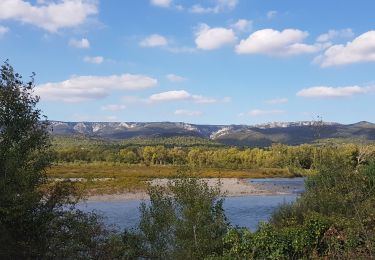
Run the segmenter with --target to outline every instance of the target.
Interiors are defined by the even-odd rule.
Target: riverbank
[[[135,198],[142,198],[146,196],[146,192],[149,181],[160,179],[168,179],[175,178],[181,175],[201,178],[205,178],[208,180],[225,179],[232,184],[224,185],[225,186],[234,186],[236,190],[225,188],[229,195],[227,196],[236,196],[242,193],[248,194],[252,190],[251,187],[240,185],[241,181],[228,181],[231,179],[247,179],[270,178],[290,178],[299,176],[308,173],[303,171],[299,174],[286,168],[275,168],[241,169],[193,168],[161,165],[157,166],[94,163],[66,163],[55,165],[49,169],[47,174],[50,182],[69,181],[75,182],[84,195],[92,196],[103,196],[107,194],[112,194],[116,197],[119,194],[127,194],[126,197]],[[260,190],[256,192],[263,194]],[[239,184],[234,183],[239,182]]]
[[[255,196],[280,195],[284,195],[293,194],[285,188],[278,186],[265,186],[259,183],[254,183],[249,181],[249,179],[229,178],[204,178],[203,180],[207,182],[209,186],[216,186],[219,182],[221,191],[228,197]],[[112,194],[92,195],[88,195],[86,199],[89,201],[110,201],[133,200],[147,199],[149,198],[146,192],[141,190],[139,191],[124,192]],[[166,186],[169,180],[170,179],[162,179],[154,179],[148,182],[151,185],[155,185]]]

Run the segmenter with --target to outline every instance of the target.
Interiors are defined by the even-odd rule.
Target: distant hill
[[[358,123],[345,125],[337,123],[329,122],[302,121],[300,122],[278,122],[256,125],[202,125],[190,124],[179,122],[70,122],[52,121],[52,134],[59,136],[82,136],[118,140],[126,140],[134,138],[163,138],[184,136],[188,137],[197,137],[215,141],[223,144],[241,146],[268,146],[274,143],[282,143],[292,145],[315,142],[319,139],[337,139],[343,141],[367,141],[371,142],[375,141],[375,124],[363,121]]]

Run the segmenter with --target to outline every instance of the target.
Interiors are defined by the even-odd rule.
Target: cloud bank
[[[35,92],[41,97],[42,101],[47,100],[51,100],[67,102],[78,102],[103,98],[109,96],[113,90],[123,91],[143,89],[150,88],[156,86],[158,82],[156,79],[143,75],[126,74],[121,75],[101,76],[76,76],[61,82],[40,84],[36,87]]]
[[[56,3],[51,1],[46,3],[36,4],[34,5],[27,1],[19,0],[0,0],[0,20],[12,20],[36,26],[50,32],[56,32],[60,29],[65,28],[71,28],[76,27],[84,23],[89,17],[98,13],[97,5],[94,1],[86,0],[63,0]]]
[[[315,86],[313,87],[307,88],[300,90],[302,91],[297,92],[297,96],[304,97],[318,98],[319,97],[347,97],[352,96],[356,94],[363,94],[367,93],[372,89],[369,87],[352,86],[338,87],[319,86]]]

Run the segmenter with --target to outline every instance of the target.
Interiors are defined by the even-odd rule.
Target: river
[[[265,179],[249,179],[248,181],[261,185],[266,189],[272,190],[273,189],[281,190],[290,194],[277,195],[273,195],[230,197],[225,198],[224,204],[224,208],[229,221],[234,226],[246,227],[254,231],[260,221],[267,221],[275,209],[280,205],[284,203],[292,203],[304,190],[304,178],[267,178]],[[141,200],[107,201],[93,201],[91,200],[78,205],[79,208],[85,211],[96,211],[103,215],[106,224],[113,225],[120,229],[136,227],[139,219],[139,207]]]

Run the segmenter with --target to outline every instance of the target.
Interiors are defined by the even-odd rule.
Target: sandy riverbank
[[[254,183],[249,182],[245,179],[229,178],[224,178],[220,179],[216,178],[211,178],[209,179],[203,179],[211,186],[217,185],[220,180],[221,186],[221,191],[225,193],[226,195],[231,197],[244,196],[271,195],[275,195],[290,194],[284,190],[276,188],[272,188],[264,189],[264,186]],[[87,200],[92,201],[102,201],[125,200],[132,200],[147,199],[149,198],[146,192],[142,191],[137,192],[127,192],[115,194],[95,195],[87,197]],[[163,186],[168,183],[168,179],[155,179],[150,182],[152,186],[153,185],[159,185]]]

